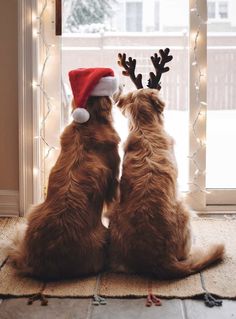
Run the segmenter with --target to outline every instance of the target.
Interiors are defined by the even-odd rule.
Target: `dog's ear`
[[[158,113],[162,113],[164,109],[165,105],[165,103],[161,100],[159,96],[159,92],[157,90],[155,91],[153,90],[149,96],[151,103],[153,107]]]

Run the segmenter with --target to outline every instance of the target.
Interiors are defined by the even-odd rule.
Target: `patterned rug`
[[[226,246],[226,256],[222,262],[205,270],[201,273],[196,274],[180,280],[176,280],[160,281],[138,276],[109,273],[103,273],[97,276],[80,279],[45,283],[35,280],[18,276],[13,268],[6,262],[6,258],[0,248],[0,296],[8,297],[13,296],[31,296],[41,294],[51,297],[88,297],[92,296],[115,297],[129,297],[134,296],[139,297],[146,296],[150,291],[157,296],[171,298],[175,297],[184,298],[203,295],[207,292],[225,298],[236,298],[236,220],[222,219],[205,219],[197,218],[193,220],[193,229],[197,243],[204,246],[210,242],[219,241],[223,241]],[[0,218],[0,239],[9,238],[12,234],[17,223],[22,222],[22,218]]]

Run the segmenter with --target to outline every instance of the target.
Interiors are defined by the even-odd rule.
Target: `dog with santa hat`
[[[116,199],[120,159],[118,153],[119,138],[113,127],[111,111],[112,107],[111,95],[117,90],[117,81],[112,69],[106,68],[84,68],[70,71],[69,76],[74,99],[72,103],[73,111],[73,122],[66,127],[61,137],[61,151],[56,163],[52,169],[49,177],[47,194],[44,202],[33,209],[28,216],[26,225],[18,230],[11,242],[7,247],[9,259],[21,273],[43,279],[63,279],[97,273],[104,269],[106,257],[107,230],[100,221],[104,204],[109,205]]]

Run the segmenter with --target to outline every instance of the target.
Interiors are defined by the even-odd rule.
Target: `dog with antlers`
[[[192,246],[190,219],[190,214],[178,196],[177,185],[177,170],[173,148],[173,140],[166,132],[164,126],[163,113],[165,106],[159,95],[161,75],[170,69],[166,65],[172,58],[168,49],[158,51],[160,55],[156,54],[150,58],[155,69],[155,74],[151,71],[147,89],[142,87],[142,74],[135,75],[136,60],[130,57],[126,61],[126,54],[119,54],[118,64],[124,68],[123,74],[130,77],[138,90],[119,97],[118,106],[128,119],[130,132],[125,145],[122,175],[120,183],[120,197],[110,213],[110,264],[113,271],[153,275],[158,278],[175,278],[187,276],[199,271],[216,261],[222,259],[225,247],[221,244],[213,244],[205,250]]]
[[[62,279],[98,273],[104,269],[106,263],[108,231],[101,222],[101,216],[104,204],[110,205],[116,197],[117,191],[120,159],[118,153],[119,138],[113,127],[111,114],[112,104],[110,97],[117,88],[117,82],[112,70],[108,68],[90,68],[86,69],[78,69],[70,71],[69,75],[74,98],[72,114],[74,121],[65,128],[61,138],[61,151],[58,159],[49,176],[47,195],[45,201],[33,209],[28,216],[27,225],[17,233],[7,249],[9,259],[20,273],[43,279]]]

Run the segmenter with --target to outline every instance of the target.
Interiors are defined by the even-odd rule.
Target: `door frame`
[[[33,94],[32,87],[33,69],[32,50],[33,46],[32,29],[32,0],[19,0],[18,3],[18,94],[19,126],[19,208],[20,216],[24,216],[33,202],[33,126],[34,118],[33,109]]]

